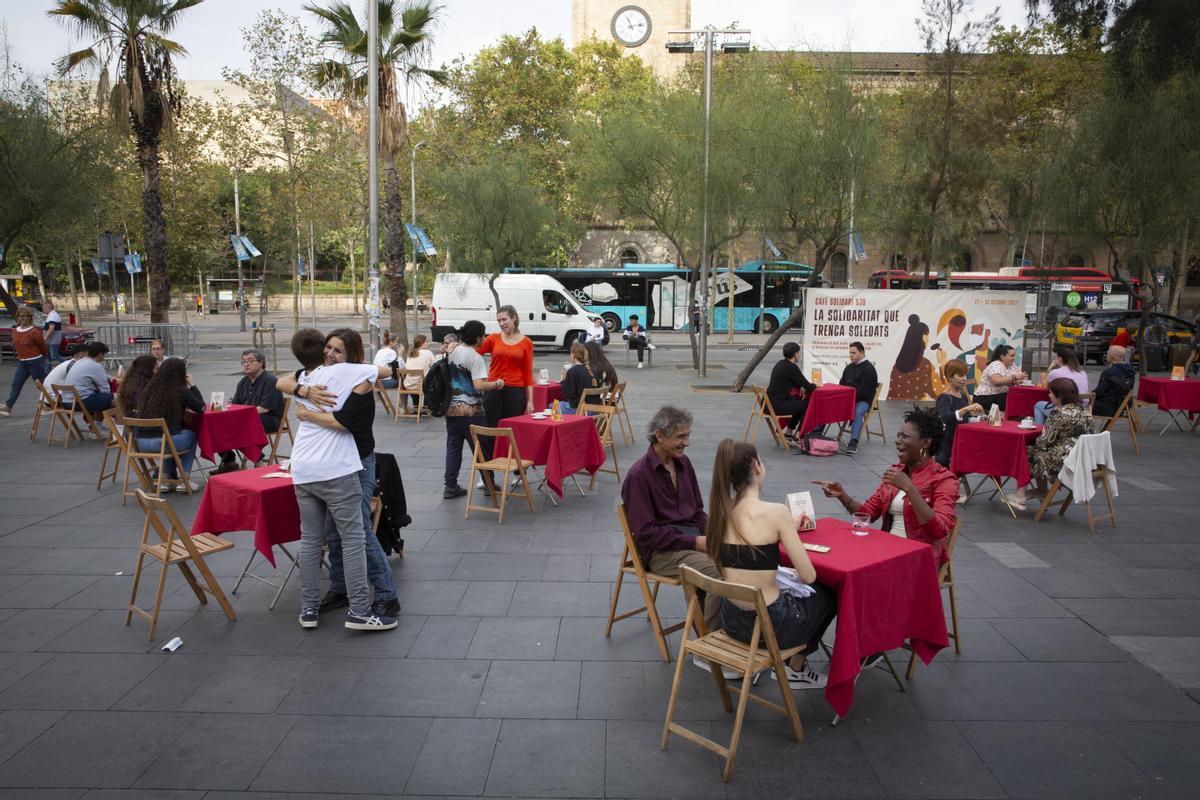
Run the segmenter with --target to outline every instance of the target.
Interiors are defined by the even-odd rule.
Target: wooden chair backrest
[[[498,428],[476,425],[471,425],[469,429],[476,463],[483,463],[482,449],[479,437],[483,436],[506,440],[508,444],[508,454],[501,457],[517,463],[521,461],[515,436],[511,428]]]
[[[750,642],[750,647],[757,647],[760,639],[765,640],[766,648],[772,655],[777,655],[779,650],[773,627],[763,597],[761,589],[749,586],[711,578],[688,566],[683,566],[680,570],[680,580],[688,600],[689,615],[700,632],[706,633],[698,592],[703,592],[707,595],[719,597],[752,605],[756,612],[757,616]]]
[[[879,398],[882,388],[882,383],[877,383],[874,391],[873,396],[869,410],[879,412]]]
[[[597,403],[603,404],[605,395],[607,394],[607,390],[602,387],[596,387],[594,388],[587,388],[582,391],[579,403],[580,407],[591,404],[594,398]]]
[[[951,531],[948,537],[946,549],[946,554],[948,561],[952,560],[954,550],[960,530],[961,522],[961,518],[956,517],[954,526]]]
[[[34,379],[34,383],[40,393],[41,401],[48,407],[53,407],[56,398],[46,389],[41,380]]]
[[[55,395],[60,407],[70,409],[72,408],[84,414],[85,417],[90,417],[90,413],[83,404],[77,388],[74,384],[54,384],[51,388]],[[65,395],[70,397],[70,407],[64,401]]]
[[[603,444],[609,444],[612,439],[612,424],[615,407],[611,405],[582,402],[576,411],[578,415],[585,415],[592,416],[599,436]]]
[[[1132,388],[1126,395],[1110,417],[1104,417],[1100,415],[1102,419],[1106,419],[1106,422],[1101,431],[1106,432],[1113,430],[1117,421],[1123,417],[1129,417],[1128,410],[1131,403],[1133,402],[1135,394]],[[1133,424],[1130,416],[1130,424]]]
[[[164,418],[148,418],[142,419],[130,417],[125,417],[124,423],[128,437],[126,454],[133,457],[142,456],[148,456],[163,459],[170,457],[179,458],[166,422]],[[158,452],[142,450],[137,441],[139,437],[147,439],[154,437],[160,439],[160,447]]]
[[[401,393],[408,394],[423,394],[424,371],[420,369],[400,369],[396,371],[399,380],[399,384],[398,388]],[[407,378],[414,377],[418,379],[414,388],[407,388]]]
[[[136,493],[138,501],[146,516],[143,532],[143,543],[145,543],[150,527],[154,529],[170,554],[173,539],[179,541],[193,559],[198,559],[198,554],[190,534],[179,519],[171,505],[164,499],[150,496],[141,489],[137,489]],[[166,517],[166,524],[160,518],[160,514]]]
[[[645,573],[645,569],[641,562],[640,556],[636,546],[636,542],[628,522],[625,505],[622,503],[617,506],[618,519],[621,525],[626,547],[629,551],[631,563],[639,574]]]

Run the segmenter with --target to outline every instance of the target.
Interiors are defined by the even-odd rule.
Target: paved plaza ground
[[[722,784],[718,758],[676,737],[664,753],[658,744],[674,664],[663,664],[644,620],[621,621],[606,640],[603,625],[622,541],[614,512],[619,486],[609,474],[586,497],[570,490],[558,508],[510,507],[503,526],[484,514],[463,520],[464,500],[442,500],[444,424],[377,419],[377,449],[400,459],[413,525],[405,530],[406,556],[392,559],[404,612],[395,632],[356,635],[331,623],[309,632],[297,626],[298,581],[294,579],[276,611],[267,611],[273,589],[249,580],[232,600],[240,619],[231,624],[213,603],[202,610],[177,573],[170,576],[156,643],[147,641],[145,622],[122,625],[142,518],[135,505],[121,506],[119,488],[95,488],[102,447],[95,443],[50,449],[27,438],[35,393],[30,383],[0,435],[0,799],[122,798],[207,800],[409,796],[583,798],[1193,798],[1200,773],[1200,539],[1196,524],[1200,440],[1174,431],[1146,438],[1138,456],[1123,429],[1113,440],[1120,472],[1119,527],[1088,532],[1082,506],[1035,526],[1031,511],[1015,522],[999,501],[976,498],[963,511],[962,535],[955,553],[963,653],[945,650],[900,693],[886,671],[870,670],[861,677],[850,717],[836,728],[822,692],[796,692],[808,742],[792,742],[784,720],[752,706],[731,783]],[[727,385],[750,353],[736,348],[713,352],[708,379],[698,379],[682,351],[661,351],[650,370],[625,369],[619,348],[613,362],[629,383],[628,402],[639,436],[654,409],[671,401],[697,415],[689,453],[706,493],[716,444],[725,436],[741,437],[752,396],[694,390],[697,384]],[[779,499],[816,478],[838,479],[862,499],[896,455],[890,442],[866,441],[857,456],[816,459],[785,454],[760,437],[769,497]],[[238,378],[239,334],[204,331],[191,368],[201,391],[232,391]],[[707,674],[688,666],[679,717],[723,739],[732,725]],[[228,592],[250,551],[250,533],[235,533],[236,547],[209,560]],[[680,591],[666,588],[659,606],[673,619],[683,611]],[[172,494],[171,503],[189,525],[200,499]],[[622,471],[645,451],[642,438],[618,449]],[[539,355],[536,365],[557,372],[564,359],[559,353]],[[889,438],[904,408],[884,403]],[[841,514],[841,507],[817,495],[818,514]],[[158,650],[174,635],[184,640],[175,654]],[[774,356],[760,365],[755,381],[765,384]],[[12,361],[0,366],[0,386],[8,388]]]

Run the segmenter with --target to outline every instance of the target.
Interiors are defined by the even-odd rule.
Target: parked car
[[[15,321],[12,315],[4,308],[0,306],[0,355],[9,356],[13,354],[12,343],[12,330],[15,325]],[[95,330],[72,326],[64,325],[62,340],[60,344],[60,352],[65,352],[70,345],[77,344],[85,344],[95,338]],[[34,314],[34,324],[39,327],[44,326],[45,316],[38,307],[28,305]]]
[[[1109,342],[1123,329],[1128,332],[1135,346],[1137,342],[1137,333],[1141,318],[1141,310],[1084,310],[1069,313],[1057,322],[1055,333],[1055,343],[1075,346],[1082,356],[1097,363],[1103,363]],[[1147,346],[1159,347],[1168,352],[1172,344],[1188,344],[1195,334],[1195,326],[1183,319],[1159,312],[1150,312],[1146,322]]]

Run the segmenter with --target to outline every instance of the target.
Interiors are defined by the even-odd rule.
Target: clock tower
[[[684,57],[670,54],[666,51],[667,31],[691,28],[691,0],[572,0],[572,43],[577,44],[590,38],[614,41],[629,54],[638,55],[661,79],[670,79],[683,67]]]

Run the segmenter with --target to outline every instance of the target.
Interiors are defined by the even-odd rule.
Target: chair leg
[[[795,740],[799,743],[803,743],[805,738],[802,724],[795,703],[795,699],[789,683],[785,680],[777,680],[784,706],[786,710]],[[775,664],[776,676],[786,676],[783,661],[780,657]],[[750,682],[749,675],[743,681]]]
[[[1102,479],[1102,484],[1106,499],[1111,525],[1114,529],[1117,527],[1115,512],[1113,507],[1112,496],[1108,486],[1107,478]]]
[[[669,663],[671,659],[665,633],[656,608],[655,599],[648,587],[644,577],[639,577],[639,583],[652,629],[656,639],[663,661]]]
[[[685,658],[685,650],[681,644],[680,656],[676,661],[676,665],[668,702],[660,745],[660,749],[667,750],[672,722],[675,711],[682,679],[682,674]],[[684,640],[686,642],[690,625],[685,627]],[[688,621],[690,624],[692,615],[689,611]]]
[[[134,573],[130,599],[125,620],[125,625],[129,626],[133,613],[133,609],[136,605],[136,600],[144,563],[145,553],[139,549],[139,551]]]
[[[186,581],[199,601],[203,605],[207,605],[207,597],[192,571],[186,562],[181,562],[177,564]]]
[[[194,562],[204,581],[207,592],[213,595],[229,620],[236,621],[236,614],[216,579],[205,561],[197,557]]]
[[[916,652],[911,652],[905,674],[905,680],[911,680],[914,673],[917,659]]]
[[[519,470],[520,479],[524,488],[525,498],[527,499],[529,508],[531,512],[536,512],[536,510],[533,499],[532,490],[529,483],[525,468],[521,467]]]
[[[888,654],[884,651],[883,656],[884,662],[892,676],[898,688],[902,692],[906,692],[906,688],[900,678],[899,674],[892,663]]]
[[[750,681],[748,673],[742,679],[731,738],[722,775],[723,782],[728,782],[731,777],[735,758],[740,739],[746,711],[749,699]],[[724,669],[718,665],[713,665],[714,672],[719,673]],[[777,681],[782,686],[787,685],[787,680]],[[789,685],[785,691],[791,691]]]
[[[624,576],[625,573],[623,568],[628,554],[627,546],[623,551],[614,586],[610,607],[610,613],[607,622],[605,632],[605,637],[610,637],[612,628],[614,623]]]
[[[1048,509],[1052,504],[1053,499],[1056,495],[1061,487],[1061,482],[1056,480],[1047,492],[1043,499],[1037,512],[1034,517],[1034,522],[1040,522]]]
[[[148,638],[148,640],[154,640],[156,631],[157,621],[159,616],[168,568],[168,563],[163,559],[156,591],[153,609],[151,615]]]
[[[961,655],[961,651],[960,632],[957,611],[956,591],[953,582],[948,583],[949,598],[951,611],[951,620],[953,632],[955,651],[956,655]]]

